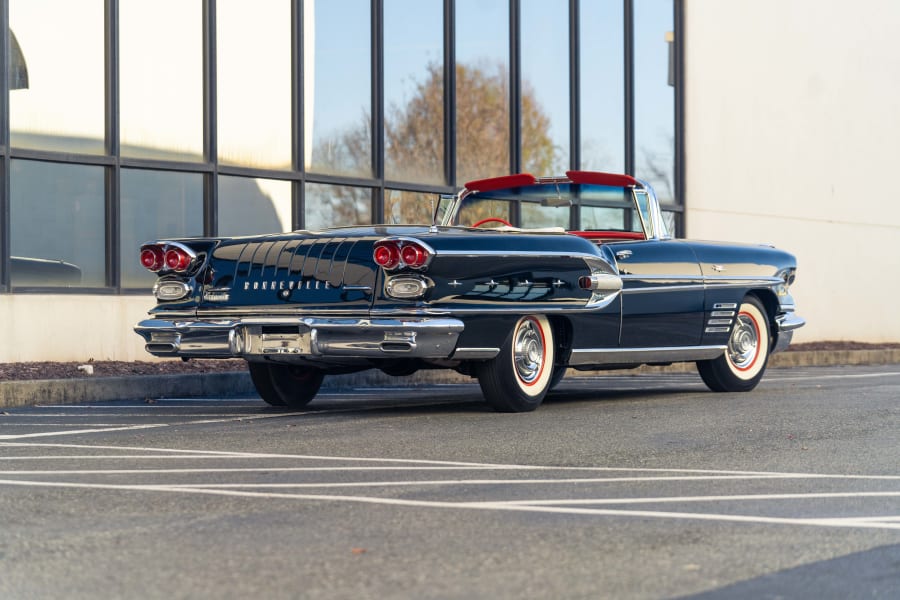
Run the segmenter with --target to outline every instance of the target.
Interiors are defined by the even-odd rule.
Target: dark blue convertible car
[[[140,251],[141,264],[159,275],[153,291],[159,302],[135,329],[146,341],[146,351],[159,357],[244,358],[259,394],[268,404],[299,407],[313,399],[326,375],[376,368],[392,375],[407,375],[424,368],[449,368],[478,379],[486,401],[497,411],[533,411],[569,369],[592,370],[692,361],[711,390],[729,392],[752,390],[763,376],[769,355],[786,347],[803,320],[795,315],[790,289],[797,266],[793,255],[766,245],[742,245],[672,239],[652,188],[628,175],[569,171],[565,177],[536,178],[528,173],[469,182],[459,194],[441,199],[432,224],[356,226],[238,238],[160,240],[145,244]]]

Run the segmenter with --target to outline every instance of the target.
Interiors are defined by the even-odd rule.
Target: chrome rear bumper
[[[174,320],[150,319],[139,322],[135,330],[146,342],[145,349],[152,355],[163,357],[209,358],[258,358],[279,356],[283,359],[330,357],[365,358],[448,358],[453,352],[464,326],[461,320],[445,318],[264,318],[260,317],[218,320]]]

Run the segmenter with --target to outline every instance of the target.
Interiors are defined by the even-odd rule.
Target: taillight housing
[[[187,269],[191,262],[191,257],[185,250],[176,247],[168,249],[165,254],[165,263],[168,268],[177,272],[182,272]]]
[[[188,247],[172,242],[161,242],[142,245],[140,252],[140,264],[152,272],[164,272],[173,271],[177,273],[182,273],[190,269],[195,262],[196,254]]]
[[[161,246],[154,245],[149,245],[141,247],[140,258],[140,264],[152,272],[157,272],[162,268],[165,263],[165,254]]]
[[[420,270],[425,269],[432,259],[434,252],[429,246],[416,240],[406,239],[388,239],[376,242],[373,251],[373,259],[376,264],[389,271],[406,267]]]
[[[387,270],[391,270],[397,268],[400,264],[401,258],[399,244],[395,242],[380,242],[375,245],[373,252],[373,258],[376,264]]]

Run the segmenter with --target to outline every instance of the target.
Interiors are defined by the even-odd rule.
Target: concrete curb
[[[156,398],[190,398],[252,396],[256,393],[247,372],[225,372],[200,374],[83,378],[55,380],[40,380],[0,382],[0,407],[14,407],[41,404],[71,404],[117,400],[145,401]],[[806,351],[785,352],[773,355],[768,365],[773,368],[788,368],[822,366],[842,366],[900,364],[900,349],[876,350]],[[326,377],[323,387],[327,389],[343,389],[355,387],[420,387],[437,384],[474,383],[473,379],[448,370],[425,370],[408,377],[393,377],[371,370],[355,374]],[[696,372],[693,363],[678,363],[663,367],[642,367],[625,371],[629,373],[652,372]],[[614,373],[614,371],[586,372],[570,370],[568,376],[585,376]]]

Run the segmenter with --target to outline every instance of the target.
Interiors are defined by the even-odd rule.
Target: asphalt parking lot
[[[158,399],[1,409],[0,435],[0,598],[239,598],[457,598],[900,597],[900,365],[889,366],[773,369],[751,394],[710,394],[694,373],[622,375],[567,379],[536,413],[503,416],[486,410],[476,385],[435,385],[424,388],[361,388],[323,393],[303,411],[276,410],[254,398]]]

